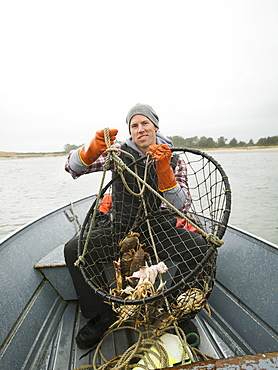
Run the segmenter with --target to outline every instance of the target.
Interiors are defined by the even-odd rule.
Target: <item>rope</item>
[[[92,217],[87,235],[84,246],[83,250],[82,255],[79,256],[77,260],[74,264],[75,266],[79,267],[80,263],[84,265],[85,263],[85,254],[86,254],[89,242],[90,235],[94,226],[95,222],[95,219],[99,204],[101,193],[105,179],[106,174],[110,159],[110,158],[109,154],[105,162],[103,167],[104,169],[103,171],[103,175],[100,184],[99,191],[97,195],[96,203],[96,207],[94,208]]]
[[[209,245],[212,243],[219,247],[225,243],[218,238],[218,237],[212,234],[208,234],[188,217],[174,206],[155,190],[146,182],[147,170],[148,166],[147,166],[150,156],[147,152],[147,160],[143,179],[136,173],[129,168],[116,153],[120,151],[125,153],[133,157],[131,154],[126,152],[121,149],[117,148],[113,148],[111,145],[109,133],[109,128],[104,128],[104,136],[108,154],[106,161],[104,165],[104,169],[102,178],[96,202],[96,206],[94,209],[89,229],[83,250],[82,255],[78,257],[77,261],[73,264],[78,267],[80,263],[84,264],[85,262],[84,256],[85,256],[89,242],[89,237],[94,225],[96,214],[98,208],[101,191],[103,187],[104,182],[107,170],[111,156],[114,160],[116,168],[120,175],[125,186],[130,193],[136,196],[141,196],[143,193],[146,187],[171,209],[175,211],[179,216],[187,221],[190,225],[195,227],[206,239]],[[143,187],[139,193],[134,193],[129,187],[125,180],[123,173],[124,170],[128,171],[131,174],[138,180],[138,186],[140,182],[143,186]],[[156,259],[158,258],[156,253]]]
[[[187,339],[182,329],[178,327],[176,319],[168,323],[166,328],[153,331],[148,331],[142,332],[135,327],[127,326],[112,327],[104,334],[95,351],[92,365],[87,365],[76,368],[75,370],[91,369],[98,370],[108,370],[112,369],[127,370],[132,369],[137,366],[143,369],[148,369],[147,363],[155,368],[153,356],[160,361],[161,367],[169,367],[169,361],[166,349],[159,343],[158,337],[166,330],[173,328],[183,347],[183,352],[182,365],[188,363],[188,356],[192,363],[199,361],[201,357],[206,360],[213,357],[204,354],[193,346],[198,346],[198,337],[192,347],[187,343]],[[145,199],[143,196],[146,189],[151,192],[178,215],[181,218],[187,221],[190,225],[195,227],[199,233],[205,237],[208,245],[213,244],[220,247],[223,243],[217,236],[207,233],[201,228],[190,218],[180,211],[169,202],[159,193],[150,186],[146,181],[149,161],[153,158],[147,153],[145,167],[143,177],[138,176],[136,162],[135,158],[129,153],[119,148],[112,147],[110,142],[109,129],[105,127],[104,132],[105,141],[107,148],[107,157],[103,167],[103,173],[93,212],[82,253],[75,263],[75,267],[85,263],[85,257],[89,241],[90,235],[94,227],[96,215],[99,204],[104,182],[108,167],[111,161],[114,160],[115,169],[119,174],[126,189],[134,196],[141,197],[143,210],[145,215],[152,246],[157,263],[159,260],[147,212],[147,207]],[[112,332],[124,329],[132,329],[138,333],[138,339],[136,343],[132,345],[121,355],[117,356],[111,360],[107,360],[101,350],[104,341]],[[128,185],[125,179],[124,171],[128,172],[137,180],[139,192],[135,193]],[[125,153],[126,155],[130,156],[135,164],[133,172],[122,160],[119,156],[119,152]],[[167,313],[171,316],[172,310],[166,296],[163,297]],[[144,359],[145,364],[134,364],[135,359],[137,363],[140,359]],[[98,357],[102,360],[103,364],[97,365]],[[160,282],[163,282],[162,274],[159,274]],[[196,333],[190,333],[186,336],[192,335]],[[152,346],[156,351],[150,350]],[[127,319],[123,319],[121,323]]]
[[[124,163],[115,153],[115,149],[119,152],[119,149],[113,148],[112,154],[116,164],[118,170],[127,170],[131,174],[140,182],[159,198],[163,202],[166,204],[173,210],[182,218],[186,220],[190,225],[195,227],[207,240],[209,243],[213,243],[219,247],[224,244],[218,237],[212,234],[208,234],[201,228],[197,225],[188,217],[174,206],[155,190],[146,182],[145,178],[146,172],[143,179],[142,179],[128,167]],[[106,143],[109,152],[111,150],[110,139]],[[150,157],[149,152],[147,155],[147,162]],[[109,138],[109,129],[105,128],[105,133],[107,129]],[[144,168],[147,169],[147,164]],[[120,172],[122,177],[124,175]],[[131,191],[135,195],[140,195],[134,193]],[[125,152],[121,150],[120,151]]]
[[[205,235],[208,243],[210,244],[214,244],[218,246],[219,247],[224,244],[224,242],[214,235],[212,234],[207,234]]]
[[[71,205],[72,216],[73,214],[73,219],[75,227],[76,233],[77,235],[80,234],[80,225],[78,223],[77,217],[75,213],[73,204],[71,201],[70,205]]]
[[[98,367],[96,361],[98,354],[99,354],[105,362],[105,358],[100,351],[100,348],[103,342],[101,342],[96,350],[94,357],[93,364],[94,370],[99,369],[97,370],[114,369],[131,369],[136,366],[138,366],[138,364],[129,365],[130,361],[135,358],[144,358],[155,368],[153,361],[149,355],[155,356],[160,362],[162,367],[168,367],[169,365],[168,354],[164,347],[154,338],[154,334],[150,339],[150,331],[142,332],[137,329],[133,327],[126,326],[119,328],[113,330],[127,329],[131,329],[136,331],[139,335],[137,342],[131,346],[121,355],[119,359],[116,358],[109,361]],[[151,346],[157,350],[157,353],[151,350]],[[110,330],[102,341],[112,332]],[[145,365],[143,368],[149,369]],[[114,363],[115,366],[111,367]]]
[[[110,329],[106,332],[98,344],[94,354],[92,364],[77,367],[73,370],[83,370],[87,369],[100,370],[129,370],[137,367],[148,370],[151,365],[153,369],[158,367],[154,362],[153,357],[160,363],[160,368],[170,367],[168,355],[169,356],[166,350],[161,343],[159,339],[161,335],[166,333],[166,330],[160,330],[159,332],[153,333],[153,331],[141,331],[134,326],[127,325],[121,327]],[[121,330],[134,330],[138,335],[137,341],[132,345],[121,355],[117,356],[111,360],[107,360],[101,350],[101,348],[108,336],[114,332]],[[214,357],[203,353],[198,349],[188,345],[186,338],[189,334],[185,335],[182,329],[174,322],[174,325],[167,328],[167,330],[174,329],[183,347],[183,354],[180,366],[189,364],[189,360],[193,363],[203,360],[215,359]],[[97,362],[98,358],[102,359],[103,364],[98,366]],[[144,363],[138,363],[139,359],[143,359]],[[198,345],[195,341],[194,345]]]

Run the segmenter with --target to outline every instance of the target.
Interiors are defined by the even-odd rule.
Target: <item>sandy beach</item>
[[[249,152],[262,151],[267,151],[269,152],[278,151],[278,146],[271,147],[253,146],[255,147],[251,147],[229,148],[204,148],[206,149],[198,148],[198,149],[202,151],[209,152],[213,151],[221,153],[230,152],[244,152],[251,151]],[[67,156],[68,153],[63,152],[45,153],[26,153],[8,152],[0,151],[0,159],[16,159],[20,158],[41,157],[63,156]]]
[[[24,153],[10,152],[6,152],[0,151],[0,160],[3,159],[14,159],[23,158],[40,157],[44,157],[63,156],[67,156],[67,153],[63,152],[47,153]]]

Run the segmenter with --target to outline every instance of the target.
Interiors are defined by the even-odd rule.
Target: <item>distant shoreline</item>
[[[250,147],[246,147],[230,148],[217,148],[203,149],[199,149],[207,152],[212,151],[224,153],[227,152],[250,152],[257,152],[261,151],[274,152],[278,151],[278,146],[254,146]]]
[[[6,152],[0,151],[0,160],[3,159],[14,159],[23,158],[42,157],[46,157],[63,156],[67,156],[68,154],[69,153],[61,152],[56,152],[50,153],[52,152],[46,153],[24,153],[10,152]]]
[[[43,157],[68,156],[68,153],[62,152],[37,153],[26,153],[8,152],[0,151],[0,160],[3,159],[17,159],[22,158]],[[242,147],[234,148],[236,147],[226,148],[208,148],[198,149],[205,152],[213,151],[218,152],[244,152],[248,151],[252,152],[257,151],[278,151],[278,146],[268,147],[270,146],[253,146],[251,147]]]

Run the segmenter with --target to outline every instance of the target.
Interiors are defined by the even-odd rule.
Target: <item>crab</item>
[[[187,291],[183,293],[177,298],[176,302],[177,303],[172,305],[175,311],[179,311],[179,316],[182,316],[189,313],[193,311],[200,310],[204,307],[206,308],[210,316],[211,313],[209,305],[208,305],[206,296],[209,290],[208,284],[204,281],[204,291],[197,288],[191,288],[187,290]]]
[[[113,261],[114,265],[116,281],[112,283],[117,286],[110,290],[111,296],[117,297],[123,300],[123,302],[127,300],[138,300],[153,296],[163,291],[166,282],[161,281],[159,287],[155,288],[155,281],[158,273],[162,274],[168,270],[167,266],[162,261],[156,265],[148,266],[148,262],[151,262],[150,255],[142,248],[146,245],[139,242],[140,233],[130,232],[124,239],[119,242],[120,251],[120,255],[117,261]],[[129,305],[112,302],[112,310],[117,313],[118,319],[113,325],[115,326],[119,325],[124,321],[132,317],[138,322],[144,322],[148,316],[148,308],[145,312],[141,305]]]
[[[145,245],[146,244],[141,245],[140,243],[138,247],[133,256],[133,260],[132,267],[133,271],[139,270],[139,269],[143,264],[146,260],[150,261],[150,257],[149,253],[145,252],[143,248],[141,247]]]
[[[121,272],[123,276],[129,276],[134,271],[139,269],[146,260],[150,258],[149,254],[142,248],[146,244],[140,244],[139,239],[140,234],[136,232],[130,232],[124,239],[119,242],[120,252],[123,253],[121,259]]]
[[[140,234],[135,232],[129,232],[131,233],[124,238],[124,239],[119,242],[120,252],[125,253],[133,249],[133,250],[137,250],[139,245],[140,245],[139,240],[139,238]]]
[[[135,255],[131,252],[125,252],[120,259],[120,267],[121,275],[124,276],[128,276],[131,274],[133,261],[133,255]]]

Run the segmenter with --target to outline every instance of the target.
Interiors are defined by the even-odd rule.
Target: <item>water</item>
[[[0,171],[1,175],[0,190],[0,239],[15,230],[19,227],[57,208],[65,205],[78,199],[98,192],[102,173],[97,173],[93,175],[85,175],[75,180],[63,169],[67,157],[59,156],[57,157],[45,157],[16,159],[0,160]],[[108,181],[112,177],[108,171],[107,175]]]
[[[223,152],[219,151],[211,151],[209,154],[213,156],[222,166],[228,176],[232,192],[232,210],[229,224],[261,237],[278,245],[278,173],[277,169],[278,157],[278,151],[262,150],[236,151],[237,150]]]
[[[21,226],[59,207],[86,196],[97,193],[102,173],[85,175],[74,181],[64,169],[65,157],[49,157],[0,160],[1,181],[0,186],[0,240]],[[232,209],[230,224],[252,233],[274,243],[278,244],[278,172],[276,168],[278,161],[278,151],[261,150],[239,151],[213,151],[209,152],[222,166],[228,175],[232,191]]]

